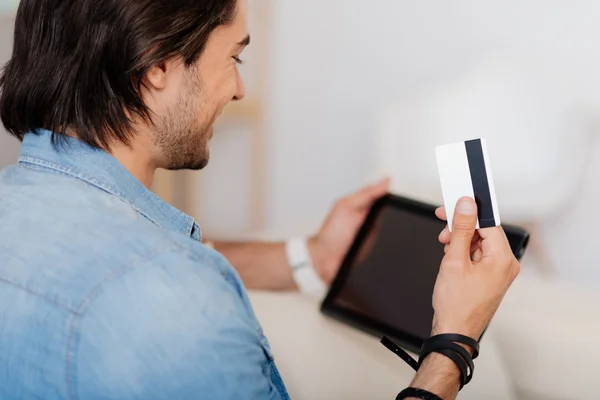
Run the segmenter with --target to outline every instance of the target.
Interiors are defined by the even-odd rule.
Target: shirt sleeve
[[[282,395],[272,381],[273,360],[262,340],[262,334],[256,320],[249,314],[240,297],[220,272],[213,267],[200,265],[173,253],[166,253],[154,260],[134,267],[102,284],[96,294],[91,294],[90,305],[72,321],[69,350],[72,354],[71,366],[67,365],[69,391],[74,399],[142,399],[146,400],[203,399],[280,399]]]

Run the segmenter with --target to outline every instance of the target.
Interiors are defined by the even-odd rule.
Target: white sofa
[[[598,398],[598,390],[595,378],[599,377],[597,363],[600,358],[600,348],[593,343],[600,335],[600,320],[597,308],[600,304],[600,294],[596,289],[563,282],[545,281],[534,278],[526,270],[515,282],[482,342],[481,356],[477,361],[474,381],[460,393],[459,399],[514,400],[588,400]],[[377,337],[370,336],[320,314],[318,301],[295,293],[270,293],[252,292],[251,296],[256,312],[272,345],[277,362],[293,399],[318,399],[322,400],[355,399],[393,399],[401,389],[410,383],[413,372],[404,362],[380,345]]]
[[[410,384],[415,372],[400,359],[380,344],[378,338],[368,335],[320,314],[317,301],[298,294],[256,293],[250,294],[258,317],[272,346],[277,364],[292,398],[302,400],[335,400],[394,399],[399,392]],[[460,399],[516,400],[510,378],[503,364],[500,353],[494,344],[493,333],[489,333],[482,345],[484,350],[477,361],[476,378],[461,394]]]
[[[598,361],[600,357],[600,349],[597,345],[597,339],[600,335],[600,292],[597,287],[557,280],[543,280],[530,277],[526,272],[517,280],[507,295],[493,323],[495,339],[514,387],[520,399],[535,400],[579,400],[600,398],[596,379],[600,376]]]

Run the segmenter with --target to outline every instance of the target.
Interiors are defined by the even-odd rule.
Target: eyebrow
[[[244,47],[248,46],[250,43],[250,35],[247,35],[244,39],[237,44],[238,46],[243,48]]]

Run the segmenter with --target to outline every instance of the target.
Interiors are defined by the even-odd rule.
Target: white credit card
[[[448,227],[452,230],[453,217],[456,205],[459,199],[466,196],[475,199],[478,206],[478,220],[477,229],[497,226],[501,224],[486,144],[485,139],[476,139],[463,142],[440,146],[435,149],[444,203],[448,219]]]

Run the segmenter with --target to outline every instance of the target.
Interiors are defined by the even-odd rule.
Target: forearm
[[[460,371],[454,362],[448,358],[442,355],[436,353],[432,353],[425,359],[413,381],[411,387],[428,391],[443,399],[448,399],[452,400],[456,398],[459,389]]]
[[[248,242],[241,243],[223,242],[215,242],[214,246],[216,250],[223,254],[237,271],[248,289],[261,290],[298,290],[294,282],[291,269],[287,260],[284,243],[270,243]]]

